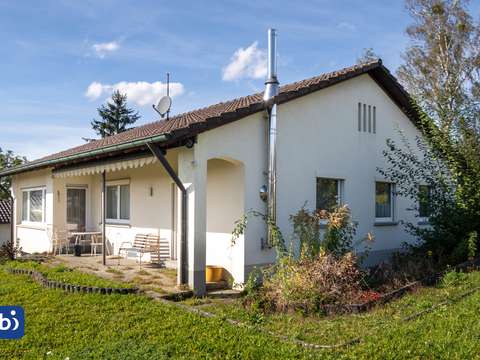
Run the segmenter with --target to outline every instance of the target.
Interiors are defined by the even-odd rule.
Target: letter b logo
[[[16,306],[0,306],[0,339],[18,339],[24,336],[24,311],[22,307]]]

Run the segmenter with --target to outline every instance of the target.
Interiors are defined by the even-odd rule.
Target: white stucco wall
[[[10,224],[0,224],[0,246],[6,243],[10,240],[11,233],[11,229]]]
[[[382,152],[386,147],[386,139],[391,138],[400,142],[400,129],[412,144],[420,133],[414,125],[373,80],[367,75],[363,75],[323,90],[287,103],[280,106],[278,125],[278,185],[277,210],[278,222],[283,232],[287,234],[291,231],[289,216],[301,207],[307,200],[307,208],[315,209],[316,191],[316,177],[336,178],[344,181],[344,202],[351,208],[353,220],[358,222],[358,237],[364,237],[368,231],[376,237],[371,250],[385,250],[399,248],[402,242],[413,240],[400,224],[388,226],[375,226],[375,181],[383,180],[376,169],[386,165]],[[376,106],[376,134],[358,131],[357,119],[357,108],[358,102]],[[397,198],[395,208],[395,220],[414,220],[414,214],[405,209],[410,205],[406,199]]]
[[[242,163],[232,163],[226,160],[214,159],[210,159],[207,165],[207,227],[206,250],[206,264],[209,265],[221,266],[225,269],[235,278],[243,276],[244,259],[237,255],[235,246],[232,245],[232,234],[233,224],[242,217],[244,211],[244,168]]]
[[[53,221],[53,194],[54,190],[53,185],[53,178],[51,175],[51,170],[47,169],[17,175],[13,177],[12,186],[12,194],[14,197],[15,211],[14,216],[16,224],[15,229],[15,234],[16,244],[20,246],[23,251],[30,253],[39,253],[46,252],[51,250],[51,242],[48,235],[47,230],[50,225],[51,228]],[[46,190],[45,213],[45,222],[41,223],[26,223],[22,222],[22,190],[43,186]]]

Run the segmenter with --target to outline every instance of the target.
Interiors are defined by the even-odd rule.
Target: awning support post
[[[187,284],[187,271],[188,273],[187,264],[187,233],[188,229],[187,225],[188,197],[187,190],[173,168],[171,166],[166,158],[163,150],[157,145],[152,143],[146,144],[152,153],[160,162],[181,192],[182,196],[181,209],[181,235],[180,260],[181,264],[179,268],[180,276],[179,276],[181,284]]]

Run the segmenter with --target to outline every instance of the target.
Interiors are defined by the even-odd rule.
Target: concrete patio
[[[107,266],[102,265],[102,257],[85,255],[78,257],[71,255],[59,255],[49,259],[47,263],[53,266],[61,264],[70,268],[76,269],[83,272],[92,274],[106,279],[133,284],[137,286],[144,291],[153,291],[159,294],[175,294],[185,292],[176,286],[177,282],[177,272],[175,268],[170,268],[154,263],[142,263],[141,268],[135,260],[122,258],[115,256],[111,256],[107,257]]]

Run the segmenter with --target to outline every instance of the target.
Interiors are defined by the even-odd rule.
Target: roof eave
[[[67,162],[89,157],[105,155],[113,152],[125,150],[143,146],[149,143],[161,143],[170,139],[170,135],[166,134],[162,134],[141,139],[130,141],[125,143],[117,144],[93,150],[83,152],[63,157],[49,160],[49,159],[43,161],[28,163],[0,171],[0,178],[17,174],[49,167],[57,166]]]

